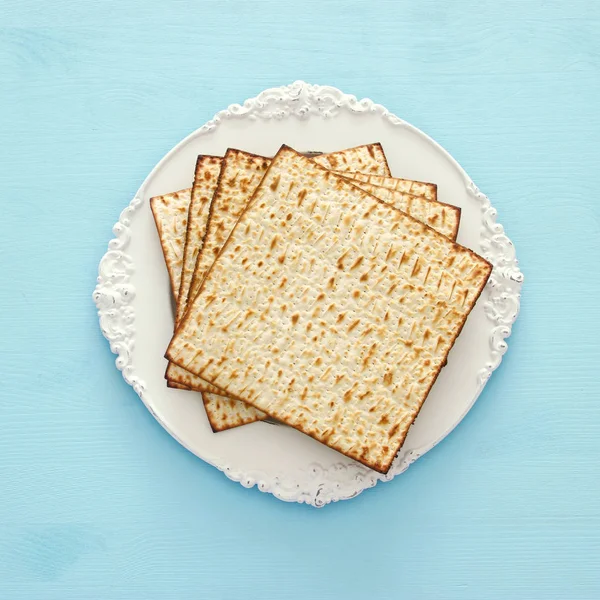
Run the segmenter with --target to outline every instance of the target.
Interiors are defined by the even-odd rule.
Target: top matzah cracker
[[[190,188],[176,192],[151,198],[150,205],[158,232],[169,276],[173,297],[177,302],[179,293],[179,285],[174,283],[180,281],[183,262],[184,245],[191,191]]]
[[[200,250],[205,237],[211,201],[215,190],[223,158],[207,155],[200,155],[196,163],[194,183],[189,204],[188,217],[180,285],[177,301],[176,325],[185,313],[187,306],[189,289],[191,284],[198,254]]]
[[[334,171],[346,173],[350,172],[381,176],[383,177],[391,175],[387,160],[382,147],[380,143],[373,143],[345,150],[314,156],[312,158],[315,162],[326,168]]]
[[[448,353],[491,272],[490,263],[401,212],[390,207],[284,146],[268,170],[247,211],[242,215],[168,349],[168,358],[218,385],[231,396],[245,400],[278,419],[380,472],[386,472],[444,363]]]
[[[424,197],[430,200],[437,200],[437,184],[408,180],[393,177],[383,176],[377,174],[353,173],[352,174],[337,172],[337,174],[359,181],[391,189]]]

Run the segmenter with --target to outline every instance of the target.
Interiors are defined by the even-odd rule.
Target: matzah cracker
[[[163,253],[169,276],[173,297],[177,302],[179,293],[179,283],[181,276],[186,228],[187,228],[188,210],[191,194],[191,188],[168,194],[151,198],[150,204],[160,240]]]
[[[352,174],[338,173],[355,180],[406,193],[410,193],[416,195],[424,197],[430,200],[437,200],[437,185],[432,183],[428,183],[402,179],[393,177],[383,176],[376,174],[369,174],[357,172]]]
[[[335,152],[317,155],[312,157],[315,162],[328,169],[345,173],[351,172],[382,176],[390,176],[391,174],[383,149],[380,143],[374,143]]]
[[[196,161],[195,175],[189,205],[187,229],[185,235],[185,241],[181,279],[179,290],[175,323],[177,324],[186,311],[189,291],[196,263],[197,257],[205,237],[210,205],[217,183],[222,161],[221,157],[205,155],[200,155]]]
[[[168,349],[168,358],[224,389],[232,397],[241,399],[377,471],[386,473],[446,359],[448,353],[491,273],[490,263],[410,217],[376,199],[289,148],[281,148],[248,207],[236,225]]]

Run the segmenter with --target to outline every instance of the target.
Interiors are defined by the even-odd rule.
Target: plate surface
[[[496,211],[453,158],[428,136],[368,99],[359,100],[332,87],[298,83],[265,91],[241,105],[231,105],[177,145],[150,173],[114,227],[115,236],[100,263],[98,282],[94,294],[103,333],[117,357],[116,365],[161,425],[186,448],[246,487],[257,486],[283,500],[305,502],[317,506],[352,497],[381,481],[391,480],[451,432],[471,408],[508,347],[505,340],[519,311],[522,277],[513,245],[496,219]],[[376,141],[382,143],[394,176],[437,183],[439,200],[463,208],[458,240],[493,263],[494,272],[449,356],[447,365],[442,371],[387,476],[378,474],[288,427],[263,422],[255,423],[217,434],[212,433],[198,394],[166,388],[164,376],[167,361],[162,357],[173,332],[173,311],[167,274],[148,202],[151,197],[191,186],[196,156],[201,153],[222,155],[229,146],[269,156],[284,142],[301,151],[332,151]]]

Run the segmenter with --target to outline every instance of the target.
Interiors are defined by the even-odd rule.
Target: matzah
[[[437,185],[432,183],[428,183],[403,179],[375,174],[355,173],[349,174],[338,172],[340,174],[351,179],[406,193],[410,193],[416,195],[424,197],[430,200],[437,200]]]
[[[386,472],[445,361],[449,351],[491,273],[491,265],[471,251],[456,244],[416,220],[382,202],[287,147],[282,147],[203,283],[200,291],[168,348],[168,358],[217,385],[230,396],[246,402],[379,472]]]
[[[185,236],[187,226],[188,212],[191,194],[191,188],[168,194],[151,198],[150,205],[158,233],[169,276],[173,297],[177,302],[179,293],[179,284],[183,263]]]

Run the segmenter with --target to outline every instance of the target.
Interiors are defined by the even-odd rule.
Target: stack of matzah
[[[214,432],[271,417],[289,425],[380,472],[387,472],[490,274],[491,266],[482,258],[455,243],[460,219],[460,209],[437,201],[437,185],[392,177],[380,144],[374,144],[309,158],[284,145],[273,159],[231,149],[223,157],[199,156],[192,189],[150,199],[177,306],[175,333],[167,351],[167,386],[200,392]]]

